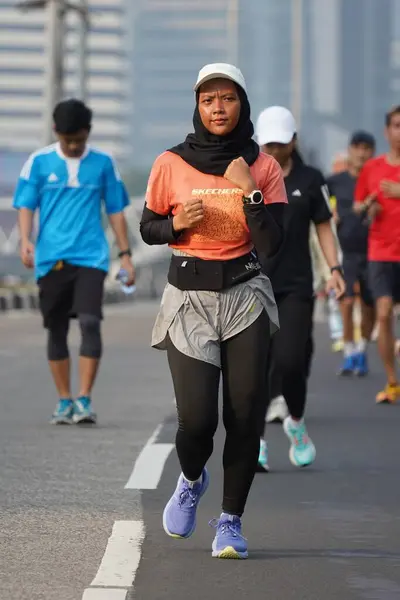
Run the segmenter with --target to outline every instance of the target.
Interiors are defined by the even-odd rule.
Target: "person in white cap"
[[[312,263],[310,253],[310,224],[314,223],[320,246],[331,272],[327,287],[338,298],[343,295],[345,288],[342,271],[338,258],[336,241],[331,226],[331,214],[326,183],[320,171],[305,164],[296,149],[297,131],[295,119],[289,110],[280,106],[266,108],[259,116],[256,127],[257,140],[262,150],[275,158],[282,168],[289,205],[284,219],[284,241],[278,252],[263,265],[271,281],[279,311],[280,329],[270,345],[270,379],[281,381],[281,393],[287,405],[289,413],[282,426],[290,441],[290,460],[295,466],[304,467],[314,462],[316,453],[314,444],[308,435],[304,419],[308,378],[312,349],[312,332],[314,299]],[[268,461],[266,441],[261,439],[259,464],[267,469]]]
[[[217,427],[219,380],[223,377],[223,417],[226,435],[223,457],[224,473],[222,515],[215,521],[216,533],[212,546],[212,556],[222,558],[248,558],[247,540],[242,536],[241,519],[256,470],[261,432],[259,415],[266,412],[266,374],[269,340],[278,327],[278,316],[270,281],[262,272],[254,250],[266,257],[277,252],[282,239],[283,210],[287,203],[282,171],[273,157],[260,153],[259,146],[252,138],[254,133],[243,74],[230,64],[215,64],[204,67],[200,72],[195,87],[194,133],[188,135],[185,141],[159,156],[152,167],[141,224],[141,235],[147,244],[169,244],[173,252],[166,286],[153,332],[152,346],[166,351],[174,385],[179,425],[176,438],[176,448],[182,471],[176,489],[163,512],[163,527],[167,534],[176,538],[188,538],[195,531],[197,507],[208,486],[209,478],[206,464],[213,450],[213,438]]]

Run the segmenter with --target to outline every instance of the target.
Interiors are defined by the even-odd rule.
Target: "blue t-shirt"
[[[45,275],[60,259],[74,265],[96,268],[107,272],[109,267],[110,251],[102,223],[102,210],[103,202],[107,214],[114,214],[122,211],[129,203],[127,192],[112,158],[108,154],[93,149],[88,146],[83,156],[77,159],[64,157],[58,143],[33,153],[22,169],[15,192],[13,205],[16,209],[27,208],[33,211],[39,208],[39,224],[35,250],[35,274],[37,279]]]

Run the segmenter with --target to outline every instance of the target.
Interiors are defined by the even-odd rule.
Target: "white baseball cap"
[[[278,143],[287,144],[291,142],[297,130],[296,122],[292,114],[287,108],[280,106],[272,106],[262,111],[257,120],[256,127],[256,135],[258,143],[260,146],[270,143]]]
[[[197,81],[194,87],[194,91],[197,91],[202,84],[213,79],[219,78],[231,80],[237,84],[246,92],[246,84],[242,73],[236,66],[226,63],[216,63],[205,65],[199,72]]]

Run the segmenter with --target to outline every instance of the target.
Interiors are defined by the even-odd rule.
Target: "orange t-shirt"
[[[146,196],[147,208],[160,215],[177,214],[185,202],[192,198],[200,198],[203,202],[204,220],[192,229],[184,231],[175,244],[169,244],[171,248],[179,249],[190,255],[207,260],[230,260],[244,255],[253,248],[243,208],[243,191],[236,187],[223,177],[205,174],[195,169],[174,153],[165,152],[156,159],[151,171]],[[287,199],[282,171],[275,159],[268,155],[261,153],[249,170],[259,190],[263,193],[265,204],[278,203],[287,203]]]

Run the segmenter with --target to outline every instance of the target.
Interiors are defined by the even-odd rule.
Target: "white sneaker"
[[[266,418],[266,422],[269,423],[278,422],[282,423],[288,415],[288,411],[285,398],[281,395],[272,400],[269,407]]]

